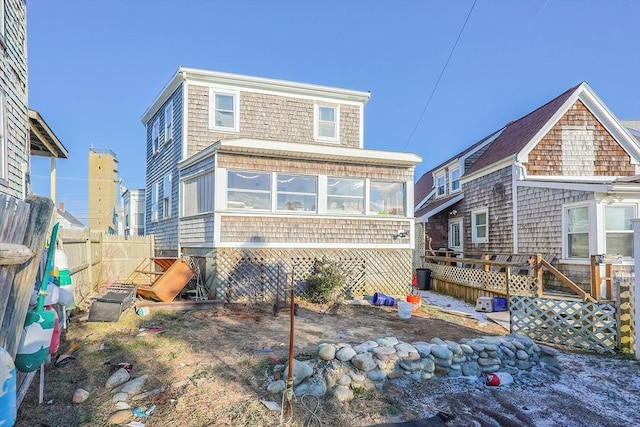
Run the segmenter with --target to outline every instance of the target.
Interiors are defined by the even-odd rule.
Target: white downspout
[[[520,162],[515,157],[515,161],[512,168],[512,216],[513,238],[513,253],[518,253],[518,192],[517,182],[522,179],[526,178],[526,172],[524,168]]]
[[[640,274],[637,273],[640,272],[640,219],[634,219],[632,220],[634,232],[634,281],[632,285],[634,288],[634,306],[635,314],[634,312],[635,328],[635,358],[640,361],[640,283]]]

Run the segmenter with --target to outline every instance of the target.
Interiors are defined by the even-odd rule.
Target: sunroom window
[[[234,209],[246,209],[271,210],[271,174],[267,173],[228,171],[227,194],[227,208]]]
[[[383,215],[404,215],[405,193],[404,183],[398,182],[376,181],[370,181],[370,199],[369,210],[372,212]]]
[[[364,213],[364,179],[340,178],[328,178],[327,183],[327,210],[330,212],[353,213]]]
[[[619,255],[629,258],[633,258],[633,229],[632,220],[635,216],[635,210],[634,206],[628,205],[624,206],[605,206],[605,250],[607,254],[614,255]]]
[[[195,215],[213,211],[214,181],[214,175],[212,171],[198,176],[185,179],[183,183],[183,216]]]
[[[277,210],[282,211],[296,211],[315,212],[317,208],[317,177],[313,176],[302,176],[282,174],[277,174]]]

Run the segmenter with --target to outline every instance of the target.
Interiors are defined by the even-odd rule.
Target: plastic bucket
[[[406,300],[407,302],[411,303],[413,307],[412,312],[414,313],[418,312],[420,307],[421,307],[421,298],[419,295],[415,295],[411,294],[412,295],[407,295]]]
[[[395,304],[395,300],[394,298],[381,293],[376,292],[373,296],[373,300],[372,301],[374,305],[394,306]]]
[[[399,317],[402,319],[410,319],[413,308],[413,304],[409,302],[402,301],[398,301],[398,309]]]

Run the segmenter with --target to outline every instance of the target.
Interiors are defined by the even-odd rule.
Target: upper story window
[[[338,108],[334,106],[316,105],[315,118],[315,138],[319,140],[332,141],[337,142],[339,133],[338,124]]]
[[[328,178],[327,183],[327,212],[355,213],[364,213],[364,179],[342,178]]]
[[[227,179],[227,208],[244,209],[271,210],[271,173],[266,173],[229,171]]]
[[[4,92],[0,89],[0,179],[7,179],[7,157],[8,145],[6,135],[6,113],[5,96]]]
[[[589,246],[589,242],[590,218],[588,205],[582,205],[565,208],[565,229],[566,253],[568,258],[588,258],[590,253]]]
[[[605,236],[605,253],[612,255],[620,255],[627,258],[633,258],[633,228],[632,219],[635,218],[635,207],[631,205],[617,205],[613,206],[605,206],[604,214]]]
[[[159,148],[159,120],[160,119],[156,118],[153,123],[152,128],[152,153],[154,154],[158,152]]]
[[[471,212],[472,224],[472,243],[488,243],[489,222],[488,219],[488,211],[487,207],[482,209],[478,209]]]
[[[301,176],[282,174],[277,174],[277,210],[282,211],[296,211],[317,212],[317,177],[313,176]]]
[[[173,103],[171,102],[165,107],[164,116],[165,120],[164,137],[164,142],[169,143],[173,138],[174,123],[173,120]]]
[[[210,92],[210,120],[209,127],[215,130],[230,131],[237,132],[239,127],[238,102],[238,93],[219,91],[212,88]]]
[[[404,215],[405,197],[405,187],[403,182],[372,181],[370,183],[370,192],[369,211],[384,215]]]
[[[182,215],[185,216],[195,215],[213,211],[214,183],[214,172],[209,172],[195,177],[191,177],[183,181],[183,202]]]
[[[436,175],[436,197],[443,197],[446,193],[446,176],[445,172],[442,172]]]
[[[459,167],[457,167],[450,169],[449,174],[450,191],[451,193],[456,192],[460,190],[460,176],[461,172]]]

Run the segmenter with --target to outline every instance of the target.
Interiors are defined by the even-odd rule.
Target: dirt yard
[[[116,323],[70,322],[59,353],[75,342],[81,345],[74,360],[62,367],[47,366],[45,370],[44,402],[38,405],[38,381],[36,377],[19,411],[17,426],[106,426],[108,418],[116,410],[111,394],[103,388],[106,380],[119,363],[133,363],[133,377],[148,374],[145,391],[162,388],[162,392],[131,403],[131,407],[156,408],[149,417],[135,419],[147,426],[278,426],[283,422],[280,411],[268,411],[261,401],[282,399],[267,392],[268,377],[277,361],[287,361],[289,339],[289,312],[285,311],[275,318],[270,305],[249,307],[233,306],[214,311],[158,312],[140,318],[130,310]],[[615,384],[595,384],[574,390],[551,386],[559,380],[542,370],[525,376],[509,389],[488,389],[480,380],[456,379],[433,380],[402,388],[388,384],[384,389],[364,392],[347,404],[338,403],[328,396],[321,401],[311,425],[340,426],[360,426],[427,418],[442,410],[457,416],[446,425],[518,425],[544,426],[561,425],[554,422],[554,410],[564,417],[563,425],[604,425],[639,424],[629,409],[602,411],[611,395],[585,408],[579,400],[579,393],[613,394],[622,408],[632,406],[631,400],[640,398],[640,368],[635,361],[620,360],[627,375]],[[329,309],[303,304],[295,321],[294,354],[303,359],[315,356],[318,344],[325,342],[357,344],[370,339],[392,336],[404,341],[428,341],[434,337],[456,341],[479,336],[505,334],[505,330],[497,325],[427,307],[407,320],[400,319],[395,308],[342,305]],[[305,426],[311,415],[300,401],[294,401],[291,425]],[[566,363],[582,367],[583,378],[589,374],[594,356],[569,355]],[[91,393],[89,399],[79,404],[72,403],[72,394],[79,387]],[[551,411],[543,411],[545,396]],[[617,359],[599,358],[604,363]],[[567,377],[575,383],[580,377]],[[131,416],[122,425],[134,420]]]

